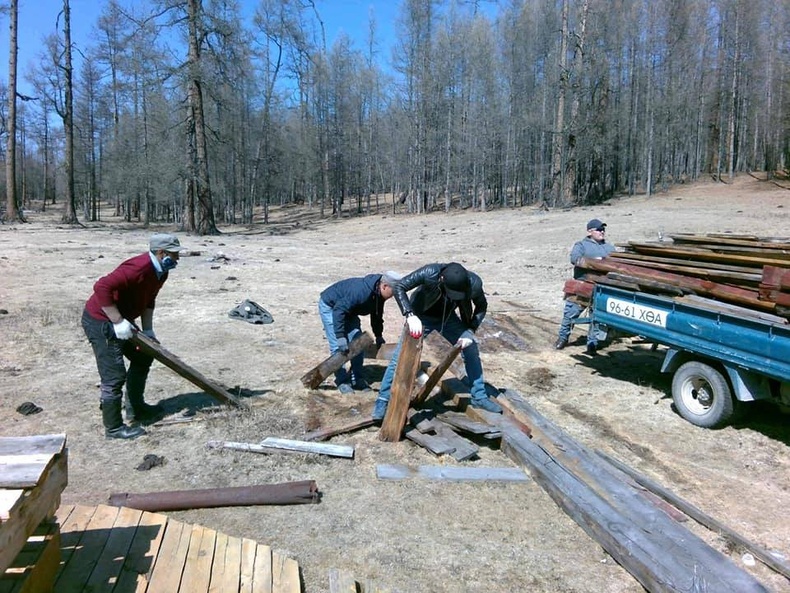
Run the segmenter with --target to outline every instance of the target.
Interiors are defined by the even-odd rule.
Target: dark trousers
[[[102,402],[115,400],[120,401],[122,397],[124,382],[127,386],[127,393],[131,401],[142,401],[146,382],[153,358],[141,352],[133,344],[128,341],[117,339],[111,322],[98,320],[92,317],[84,309],[82,317],[82,327],[93,349],[100,378],[100,397]],[[124,357],[130,361],[128,373],[125,364]]]

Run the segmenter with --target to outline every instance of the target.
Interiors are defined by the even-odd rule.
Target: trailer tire
[[[690,361],[680,366],[674,374],[672,384],[672,394],[675,405],[678,411],[683,418],[695,425],[706,428],[718,428],[723,426],[733,419],[736,411],[736,402],[726,378],[721,372],[709,365],[698,361]]]

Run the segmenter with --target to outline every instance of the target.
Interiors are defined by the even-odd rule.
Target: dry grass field
[[[234,536],[253,538],[299,561],[307,593],[328,592],[328,569],[336,567],[400,592],[640,592],[642,587],[575,524],[536,483],[516,484],[377,480],[376,464],[514,466],[494,445],[482,448],[478,459],[461,463],[435,456],[409,442],[383,443],[373,428],[334,438],[331,442],[355,446],[354,460],[304,455],[264,455],[206,448],[208,440],[256,442],[268,436],[298,438],[313,427],[349,422],[371,409],[375,394],[339,395],[329,383],[309,392],[298,378],[328,354],[316,308],[319,291],[340,278],[391,269],[406,272],[433,261],[460,261],[483,278],[492,317],[514,329],[527,345],[519,350],[492,342],[482,355],[488,383],[521,392],[539,411],[585,445],[614,455],[748,538],[790,561],[790,417],[763,405],[739,424],[715,431],[696,428],[672,411],[669,378],[660,374],[661,354],[630,339],[617,340],[593,359],[584,353],[583,339],[560,352],[551,349],[561,315],[563,282],[570,274],[568,251],[593,216],[608,222],[609,241],[648,240],[675,232],[730,232],[772,236],[790,236],[790,191],[745,175],[729,185],[713,182],[682,186],[656,196],[613,199],[599,206],[548,212],[531,208],[414,216],[390,213],[328,220],[302,208],[274,209],[270,226],[222,228],[222,236],[198,237],[178,233],[185,248],[201,253],[183,258],[158,297],[155,328],[162,345],[209,377],[248,396],[251,412],[205,409],[216,403],[164,366],[154,363],[146,397],[173,412],[196,411],[193,422],[150,427],[148,435],[131,442],[105,440],[99,412],[96,364],[80,326],[81,309],[95,281],[126,258],[145,250],[150,232],[177,230],[164,225],[149,229],[111,219],[78,228],[61,226],[57,209],[29,215],[30,223],[0,225],[0,352],[0,433],[6,436],[66,432],[70,451],[65,503],[98,504],[117,492],[144,492],[315,480],[322,494],[321,504],[204,509],[173,513],[178,520],[206,525]],[[745,567],[740,550],[691,521],[685,524],[775,591],[790,591],[788,581],[760,564]],[[273,314],[272,325],[253,325],[228,318],[228,311],[248,297]],[[385,337],[396,341],[402,322],[394,301],[387,304]],[[377,388],[385,367],[381,361],[366,361],[367,376]],[[149,453],[164,456],[165,464],[145,472],[135,469]],[[15,410],[24,401],[36,402],[44,411],[26,417]]]

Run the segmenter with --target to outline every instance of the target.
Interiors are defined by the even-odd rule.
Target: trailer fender
[[[666,353],[661,369],[662,373],[673,373],[683,364],[691,360],[697,360],[723,368],[727,375],[735,397],[740,401],[751,401],[763,399],[772,399],[772,394],[769,379],[763,375],[719,361],[710,360],[705,357],[700,357],[679,349],[669,348]]]
[[[762,375],[744,369],[731,366],[727,364],[723,364],[732,386],[735,397],[740,401],[751,401],[772,398],[772,394],[769,379]]]

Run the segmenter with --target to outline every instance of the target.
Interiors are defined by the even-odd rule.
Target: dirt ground
[[[248,394],[252,412],[200,410],[213,402],[167,368],[155,362],[149,381],[147,401],[161,401],[169,411],[197,410],[197,421],[149,428],[149,435],[131,442],[106,440],[101,427],[95,362],[78,320],[94,281],[126,258],[146,250],[149,233],[174,227],[142,228],[111,219],[80,229],[59,225],[59,211],[29,212],[30,223],[0,225],[0,325],[0,433],[7,436],[66,432],[69,446],[69,483],[63,503],[104,504],[110,494],[315,480],[323,495],[321,504],[196,510],[174,513],[174,517],[263,542],[300,562],[306,593],[328,592],[328,569],[334,566],[398,592],[639,592],[643,588],[553,502],[538,484],[460,483],[421,480],[378,481],[376,464],[503,466],[515,465],[497,449],[483,446],[478,460],[463,462],[435,457],[410,442],[383,443],[374,428],[334,438],[331,442],[355,446],[354,460],[304,455],[268,455],[206,449],[207,440],[257,442],[267,436],[300,438],[307,429],[351,421],[371,409],[375,393],[340,397],[329,381],[316,391],[303,388],[298,378],[328,354],[316,306],[320,290],[338,279],[391,269],[406,273],[430,261],[460,261],[483,278],[492,317],[511,328],[526,344],[521,350],[492,342],[482,355],[488,383],[521,392],[539,411],[585,445],[617,457],[758,544],[790,561],[790,417],[760,405],[740,424],[715,431],[694,427],[672,411],[669,378],[659,373],[662,354],[631,339],[616,341],[594,358],[585,355],[582,336],[563,352],[551,349],[561,315],[563,281],[570,276],[569,249],[593,216],[608,222],[609,241],[650,240],[676,232],[730,232],[772,236],[790,236],[790,191],[745,175],[729,185],[714,182],[683,186],[653,197],[617,198],[597,207],[548,212],[530,208],[479,213],[365,216],[318,221],[316,213],[295,208],[275,209],[271,226],[225,228],[217,238],[179,235],[184,246],[201,254],[183,258],[158,297],[155,328],[161,344],[209,377]],[[745,566],[743,552],[691,520],[685,524],[775,591],[790,591],[790,582],[760,564]],[[253,325],[228,318],[228,312],[246,297],[259,303],[275,317],[272,325]],[[387,304],[385,336],[395,342],[403,321],[393,300]],[[135,469],[149,452],[165,457],[165,465],[144,472]],[[368,378],[378,387],[385,364],[366,360]],[[15,412],[23,401],[34,401],[44,411],[28,417]]]

